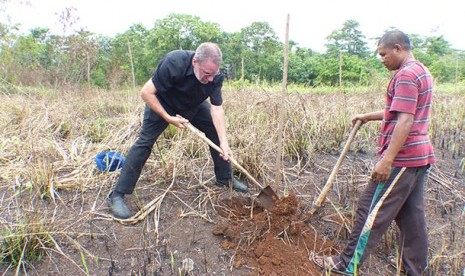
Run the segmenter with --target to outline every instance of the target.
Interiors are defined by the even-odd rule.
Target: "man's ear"
[[[403,47],[399,44],[395,44],[394,46],[394,50],[397,52],[402,51]]]

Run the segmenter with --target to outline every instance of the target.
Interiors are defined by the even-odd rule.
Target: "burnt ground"
[[[338,156],[329,155],[315,156],[304,167],[288,166],[294,168],[285,171],[286,187],[279,188],[281,197],[271,210],[265,210],[255,198],[258,190],[254,188],[250,194],[242,195],[230,190],[212,186],[208,180],[200,181],[195,177],[170,176],[173,181],[152,171],[146,171],[140,180],[134,195],[127,196],[126,201],[132,210],[138,210],[148,205],[157,207],[138,221],[121,222],[111,219],[105,199],[119,173],[103,174],[95,170],[90,177],[101,184],[79,190],[61,190],[55,204],[50,200],[38,200],[22,194],[23,199],[35,202],[34,207],[22,210],[32,217],[43,216],[52,225],[54,241],[40,261],[29,264],[27,270],[29,275],[292,275],[323,275],[310,259],[312,252],[328,254],[340,250],[350,229],[351,213],[357,197],[366,182],[368,170],[373,164],[373,157],[351,154],[344,162],[326,203],[308,220],[306,214],[311,202],[325,182]],[[464,206],[463,198],[455,196],[448,186],[464,184],[465,176],[457,171],[458,160],[439,161],[433,169],[437,179],[428,183],[427,191],[428,221],[432,240],[431,247],[431,257],[441,253],[441,243],[445,242],[437,238],[451,233],[448,227],[442,232],[438,231],[444,224],[451,225]],[[395,271],[389,264],[386,257],[395,253],[395,246],[386,237],[378,250],[362,266],[359,275],[396,275]],[[2,275],[15,275],[15,268],[2,265],[0,270],[6,271]],[[452,275],[438,265],[433,275]],[[454,261],[464,266],[463,255]],[[9,191],[3,191],[4,199],[11,195]],[[394,226],[386,236],[396,232]],[[463,193],[462,188],[455,195]],[[8,214],[4,208],[2,215]],[[156,198],[155,204],[149,205]]]

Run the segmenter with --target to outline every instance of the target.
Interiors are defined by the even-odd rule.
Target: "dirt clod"
[[[224,243],[233,244],[229,248],[235,250],[236,265],[239,263],[255,269],[251,274],[268,275],[318,275],[322,273],[308,257],[310,252],[316,249],[320,252],[325,249],[330,250],[332,244],[315,236],[313,230],[305,222],[299,211],[298,200],[294,194],[278,199],[270,210],[257,207],[252,208],[252,200],[241,198],[232,198],[223,202],[223,212],[219,212],[223,217],[224,221],[216,226],[212,233],[223,238],[222,244],[224,249]]]

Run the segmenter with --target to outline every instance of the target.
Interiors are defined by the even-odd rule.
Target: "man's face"
[[[213,81],[215,77],[216,76],[220,74],[219,68],[220,67],[215,64],[209,60],[205,61],[201,63],[197,60],[194,58],[192,62],[194,70],[194,73],[197,78],[202,84],[206,84]]]
[[[378,53],[380,61],[382,62],[387,69],[391,71],[396,70],[400,68],[400,60],[401,62],[400,53],[400,46],[396,44],[393,48],[387,47],[383,44],[382,44],[378,46]]]

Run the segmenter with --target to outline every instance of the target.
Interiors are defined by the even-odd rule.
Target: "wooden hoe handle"
[[[308,212],[308,214],[313,215],[316,211],[322,204],[325,201],[327,194],[331,188],[333,182],[337,175],[340,165],[341,165],[344,158],[347,153],[354,138],[356,133],[360,127],[362,123],[362,121],[361,120],[357,120],[356,124],[354,126],[344,147],[334,167],[325,185],[320,193],[320,194],[313,204],[313,205],[312,209]]]
[[[201,138],[203,140],[208,143],[208,145],[220,153],[223,153],[223,150],[204,135],[201,131],[196,128],[190,123],[185,123],[184,126],[185,126],[191,131]],[[256,185],[261,189],[263,189],[263,187],[248,171],[244,168],[231,156],[229,158],[230,161]]]

